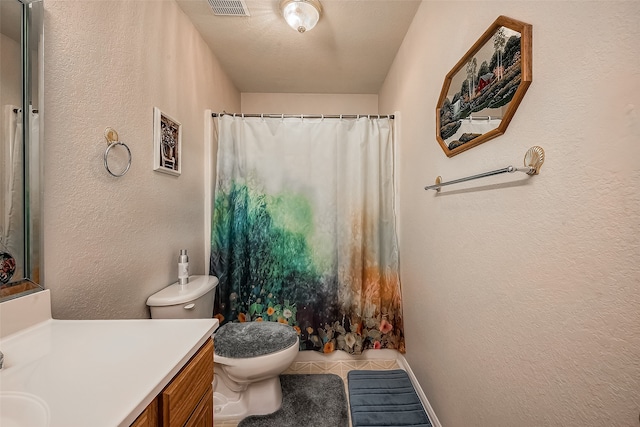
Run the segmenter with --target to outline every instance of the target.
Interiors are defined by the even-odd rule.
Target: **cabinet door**
[[[207,391],[211,389],[213,378],[213,343],[210,337],[207,341],[164,390],[160,396],[163,427],[183,427]]]
[[[134,422],[130,427],[158,427],[158,401],[156,397],[149,405],[144,411]]]
[[[189,420],[185,425],[185,427],[213,427],[213,392],[211,387],[200,401],[194,412]]]

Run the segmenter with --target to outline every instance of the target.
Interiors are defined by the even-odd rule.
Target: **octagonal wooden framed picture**
[[[508,126],[532,81],[532,25],[504,16],[499,16],[458,62],[446,76],[436,108],[436,138],[447,156],[451,157],[503,134]]]

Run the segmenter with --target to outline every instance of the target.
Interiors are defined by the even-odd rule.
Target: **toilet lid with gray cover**
[[[269,354],[283,350],[293,345],[297,342],[297,333],[291,326],[273,322],[246,322],[244,323],[228,323],[220,327],[214,335],[214,341],[215,355],[232,358],[250,358]]]

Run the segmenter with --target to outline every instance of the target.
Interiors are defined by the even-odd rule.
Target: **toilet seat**
[[[299,340],[296,330],[288,325],[272,322],[248,322],[244,323],[228,323],[220,327],[214,335],[214,364],[215,368],[214,391],[214,408],[217,420],[240,419],[250,415],[265,415],[276,411],[282,406],[282,392],[279,377],[295,359],[299,350]]]
[[[214,335],[215,351],[215,356],[220,357],[238,359],[259,357],[275,353],[287,349],[298,342],[298,337],[297,333],[291,326],[274,322],[247,322],[243,323],[228,323],[219,328]]]

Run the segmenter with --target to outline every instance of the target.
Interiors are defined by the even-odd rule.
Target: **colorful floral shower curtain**
[[[238,117],[223,115],[219,120],[218,174],[212,229],[212,250],[210,272],[221,280],[217,289],[215,315],[222,321],[275,321],[292,326],[300,335],[300,350],[317,350],[327,353],[339,349],[356,355],[366,349],[390,348],[404,352],[403,323],[398,265],[398,252],[394,210],[393,146],[390,120],[364,117],[354,119],[268,118]]]

